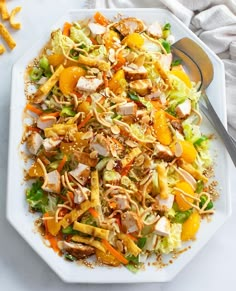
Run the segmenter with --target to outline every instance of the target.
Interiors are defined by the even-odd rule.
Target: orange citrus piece
[[[192,88],[192,84],[190,79],[188,75],[183,71],[181,70],[172,70],[170,73],[175,76],[182,80],[188,88]]]
[[[161,144],[165,145],[169,145],[172,141],[172,135],[169,127],[168,126],[168,125],[165,113],[161,108],[160,110],[156,111],[154,115],[154,126],[153,124],[154,129],[157,139]]]
[[[144,42],[144,38],[138,33],[131,33],[122,40],[122,44],[126,44],[128,46],[132,49],[141,49],[142,45],[143,47]]]
[[[59,87],[63,94],[66,95],[67,95],[73,92],[76,85],[80,77],[85,75],[85,70],[80,67],[74,66],[70,66],[72,67],[65,68],[60,75],[59,82]]]
[[[184,222],[182,226],[182,230],[181,237],[182,241],[187,241],[195,238],[196,233],[198,232],[200,226],[201,220],[200,214],[197,212],[193,212],[188,219]]]
[[[193,207],[187,203],[182,197],[183,195],[185,199],[191,203],[195,202],[194,201],[194,198],[188,197],[181,193],[181,191],[175,190],[173,192],[174,196],[175,194],[175,199],[178,206],[181,211],[185,211],[188,210]],[[174,186],[177,188],[178,188],[186,193],[190,195],[195,196],[193,189],[190,184],[184,181],[180,181]]]

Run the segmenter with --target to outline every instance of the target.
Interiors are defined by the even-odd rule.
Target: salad
[[[198,90],[198,84],[192,83],[180,60],[174,58],[171,52],[171,45],[174,41],[170,23],[161,24],[157,22],[148,25],[138,18],[118,16],[114,19],[108,19],[98,11],[91,19],[85,19],[71,23],[66,22],[63,28],[53,31],[48,43],[37,58],[26,69],[26,86],[31,86],[31,94],[26,90],[27,102],[24,113],[33,120],[26,128],[23,139],[31,158],[32,164],[27,170],[26,179],[33,182],[26,192],[26,198],[31,211],[38,212],[40,216],[37,221],[43,231],[43,237],[54,251],[73,262],[93,256],[98,263],[115,267],[123,265],[133,271],[140,269],[147,263],[149,258],[172,253],[181,248],[184,242],[195,239],[203,217],[214,212],[213,196],[209,190],[208,178],[212,168],[212,162],[209,152],[210,136],[202,135],[200,126],[202,120],[198,104],[201,94]]]

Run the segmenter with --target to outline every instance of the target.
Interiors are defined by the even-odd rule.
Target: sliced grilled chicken
[[[128,102],[128,103],[121,105],[117,107],[117,113],[123,115],[135,115],[137,110],[137,105],[133,102]]]
[[[92,33],[92,34],[96,35],[100,35],[105,33],[106,31],[106,27],[96,23],[91,23],[93,22],[89,23],[88,22],[88,26]]]
[[[121,220],[122,228],[125,233],[139,233],[142,228],[141,221],[138,217],[136,213],[129,211],[127,211],[121,215]]]
[[[152,88],[152,83],[150,79],[145,79],[141,80],[136,80],[129,83],[130,89],[134,90],[137,93],[142,96],[144,96],[150,93]]]
[[[61,139],[55,138],[47,138],[43,140],[43,145],[46,151],[50,151],[57,147],[61,142]]]
[[[83,77],[80,77],[76,86],[76,89],[81,91],[90,92],[96,92],[96,91],[103,83],[104,82],[100,79],[96,78],[88,78],[81,76]]]
[[[60,176],[59,172],[56,170],[53,171],[47,174],[47,183],[44,187],[43,185],[42,188],[44,191],[51,192],[59,194],[61,189],[61,185]]]
[[[171,150],[170,150],[168,146],[165,146],[161,144],[156,144],[155,147],[155,156],[156,156],[160,159],[164,160],[164,161],[168,162],[172,161],[175,157]]]
[[[155,21],[157,22],[152,23],[147,29],[148,34],[149,34],[154,37],[157,38],[158,38],[162,37],[162,28],[160,24],[158,23],[160,22]]]
[[[76,169],[73,170],[68,173],[77,180],[80,184],[85,185],[90,174],[90,167],[88,167],[88,166],[81,163],[79,163]]]
[[[81,243],[76,243],[63,241],[59,241],[58,243],[58,247],[64,252],[66,252],[70,254],[74,257],[78,259],[83,259],[88,257],[94,254],[95,252],[95,248],[91,247],[92,246],[85,245]]]
[[[95,150],[100,155],[106,157],[110,155],[110,152],[108,146],[108,142],[106,138],[101,134],[97,134],[93,142],[91,144],[91,149]]]
[[[157,222],[154,228],[154,233],[158,235],[165,236],[169,236],[170,232],[170,221],[164,216],[162,216]]]
[[[136,32],[140,32],[144,31],[146,27],[145,28],[144,22],[136,18],[132,17],[128,17],[121,20],[113,26],[124,36],[128,36],[126,35]]]
[[[31,153],[35,155],[36,155],[43,142],[43,139],[40,134],[36,132],[33,132],[28,136],[26,144],[29,151]]]
[[[129,66],[124,66],[123,69],[125,73],[125,77],[126,79],[131,81],[135,80],[146,79],[147,77],[147,70],[142,66],[138,67],[138,66],[134,64],[130,64]]]
[[[177,114],[179,118],[185,118],[189,116],[191,112],[191,101],[188,99],[183,102],[184,103],[179,104],[176,108],[176,114]]]

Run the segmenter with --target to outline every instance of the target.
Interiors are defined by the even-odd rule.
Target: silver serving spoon
[[[200,102],[200,108],[205,115],[212,124],[217,132],[221,138],[236,168],[236,141],[228,133],[214,109],[205,91],[213,79],[214,73],[213,65],[205,51],[195,42],[191,39],[187,38],[183,38],[176,42],[172,46],[172,51],[174,55],[181,59],[186,67],[188,73],[193,81],[201,84],[198,90],[201,90],[203,99],[205,102],[206,106]]]

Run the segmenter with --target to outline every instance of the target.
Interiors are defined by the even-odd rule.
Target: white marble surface
[[[2,56],[0,56],[0,238],[0,290],[14,291],[49,290],[61,291],[65,289],[69,291],[76,290],[120,290],[121,286],[115,285],[91,285],[87,284],[79,285],[72,285],[63,283],[27,244],[9,224],[6,220],[5,216],[6,194],[6,177],[8,146],[8,132],[9,104],[11,77],[11,69],[12,65],[27,49],[34,41],[44,33],[48,26],[50,27],[65,11],[69,9],[82,7],[84,1],[72,0],[40,0],[22,1],[13,0],[8,2],[9,8],[20,5],[24,8],[18,18],[22,21],[23,27],[20,31],[14,32],[14,36],[17,42],[17,48],[12,52],[7,52]],[[233,213],[231,217],[217,233],[212,238],[206,246],[188,266],[170,283],[160,284],[122,285],[122,290],[155,290],[172,291],[176,290],[187,291],[197,291],[212,290],[216,291],[232,289],[236,282],[235,270],[236,254],[236,249],[235,245],[236,237],[236,226],[235,228],[236,214],[235,210],[236,204],[236,170],[230,162],[230,171],[231,175],[230,179],[232,192],[232,205]],[[12,180],[14,183],[14,176]],[[18,195],[21,193],[14,193]]]

